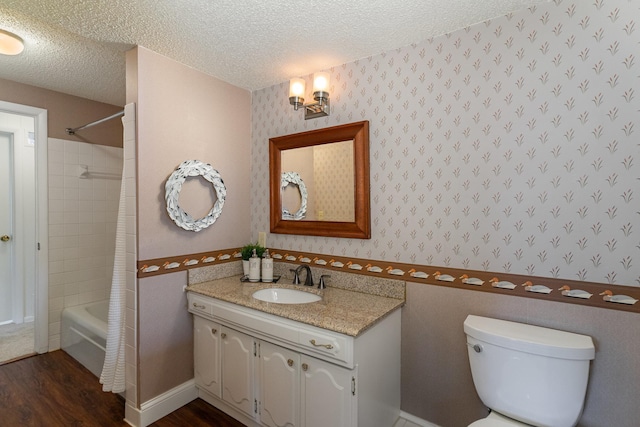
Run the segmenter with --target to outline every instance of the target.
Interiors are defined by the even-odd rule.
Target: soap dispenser
[[[268,248],[266,249],[262,261],[262,282],[273,282],[273,260],[270,256]]]
[[[253,249],[253,253],[251,258],[249,260],[249,282],[260,282],[260,265],[261,259],[257,256],[255,248]]]

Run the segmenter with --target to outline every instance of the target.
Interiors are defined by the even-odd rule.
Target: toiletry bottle
[[[257,250],[253,249],[253,254],[249,261],[249,282],[260,282],[260,265],[261,259],[257,256],[256,251]]]
[[[273,260],[270,256],[268,248],[266,249],[262,260],[262,282],[273,282]]]

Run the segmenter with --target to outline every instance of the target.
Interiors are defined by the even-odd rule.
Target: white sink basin
[[[301,304],[315,302],[321,300],[321,296],[311,293],[299,290],[284,288],[268,288],[266,289],[258,290],[252,294],[253,298],[266,302],[282,304]]]

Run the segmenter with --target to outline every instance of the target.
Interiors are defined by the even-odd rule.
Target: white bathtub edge
[[[125,417],[124,421],[135,427],[145,427],[196,399],[198,395],[194,380],[192,379],[148,401],[141,404],[139,409],[131,406],[127,400],[125,411]]]
[[[99,319],[91,315],[86,311],[86,307],[90,305],[104,304],[106,301],[99,301],[97,302],[65,308],[62,312],[61,317],[61,322],[68,320],[81,325],[93,333],[106,340],[108,327],[106,321],[102,319]],[[107,300],[106,304],[108,304]]]

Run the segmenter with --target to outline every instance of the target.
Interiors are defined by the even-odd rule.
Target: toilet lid
[[[489,416],[480,420],[478,420],[469,425],[468,427],[531,427],[530,425],[522,423],[518,421],[504,416],[495,412],[491,412]]]

